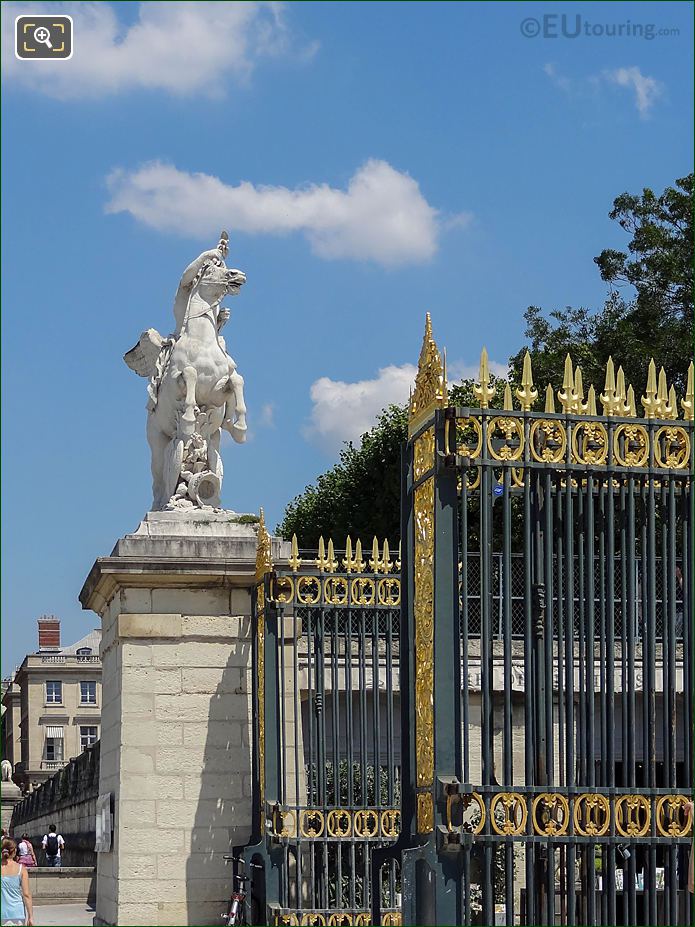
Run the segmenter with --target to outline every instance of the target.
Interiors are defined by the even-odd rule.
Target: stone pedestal
[[[219,923],[231,890],[231,870],[221,857],[249,838],[251,819],[251,736],[253,687],[251,677],[251,591],[254,582],[257,526],[238,523],[232,513],[194,513],[149,513],[135,533],[119,540],[111,556],[97,559],[79,597],[83,607],[97,612],[102,620],[103,699],[101,737],[100,795],[113,795],[113,837],[111,851],[98,853],[97,923],[117,925],[207,925]],[[287,553],[273,541],[275,558]]]
[[[14,807],[23,797],[20,789],[13,781],[2,781],[0,789],[0,803],[1,825],[7,834],[11,834],[10,824]]]

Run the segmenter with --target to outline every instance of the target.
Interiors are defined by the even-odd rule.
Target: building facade
[[[96,743],[100,735],[102,665],[99,650],[101,631],[96,629],[70,646],[62,647],[60,639],[60,621],[51,615],[38,619],[38,651],[26,655],[3,696],[3,756],[12,763],[15,780],[25,792],[51,776],[71,759]]]

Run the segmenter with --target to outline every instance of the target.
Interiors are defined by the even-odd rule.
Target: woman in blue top
[[[16,861],[17,851],[17,846],[14,840],[5,837],[2,842],[1,892],[0,907],[2,920],[1,925],[26,925],[32,927],[33,923],[32,901],[26,868]]]

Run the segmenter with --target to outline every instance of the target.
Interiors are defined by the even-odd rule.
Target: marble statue
[[[181,278],[173,306],[176,328],[173,334],[164,339],[155,329],[145,330],[136,346],[124,355],[125,363],[140,376],[149,377],[147,411],[147,437],[151,451],[154,511],[219,506],[223,471],[220,449],[221,428],[227,430],[236,442],[243,443],[246,438],[246,409],[243,390],[243,380],[227,350],[221,330],[229,318],[229,310],[220,306],[225,295],[236,295],[247,278],[242,271],[227,268],[224,261],[228,254],[228,235],[223,230],[217,248],[204,252],[187,267]]]
[[[12,766],[9,760],[3,759],[0,764],[2,780],[3,783],[8,783],[12,781]]]

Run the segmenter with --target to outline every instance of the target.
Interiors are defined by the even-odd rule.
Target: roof
[[[56,652],[60,654],[75,654],[79,649],[86,648],[91,648],[94,654],[98,656],[102,634],[101,629],[94,629],[85,636],[70,646],[64,647]]]

